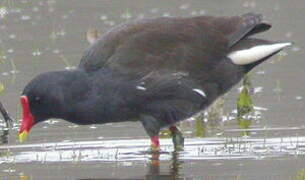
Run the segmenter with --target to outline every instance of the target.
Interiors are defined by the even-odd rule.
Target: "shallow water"
[[[37,74],[52,70],[70,69],[77,66],[83,51],[90,46],[86,40],[86,31],[90,28],[97,28],[101,34],[117,24],[137,18],[165,16],[190,16],[203,14],[218,15],[233,15],[253,11],[263,13],[267,21],[273,22],[273,29],[259,36],[269,39],[288,41],[294,41],[295,45],[256,68],[249,76],[253,87],[252,97],[255,111],[243,122],[236,120],[236,101],[240,84],[231,90],[208,115],[200,118],[194,118],[184,122],[180,125],[186,137],[186,146],[183,152],[174,153],[166,130],[162,135],[161,145],[162,150],[161,154],[152,154],[147,151],[149,142],[143,129],[138,122],[85,126],[78,126],[59,120],[52,120],[39,124],[32,129],[29,141],[25,144],[18,143],[16,137],[19,122],[15,122],[14,127],[7,132],[4,123],[0,119],[0,179],[166,179],[299,179],[305,179],[305,90],[304,52],[305,42],[304,33],[305,1],[301,0],[282,1],[278,0],[261,1],[257,0],[209,1],[183,0],[159,1],[145,0],[141,1],[129,0],[120,1],[80,0],[67,1],[53,0],[22,0],[18,1],[4,0],[0,2],[0,81],[5,87],[0,98],[14,119],[20,120],[19,96],[25,84]]]

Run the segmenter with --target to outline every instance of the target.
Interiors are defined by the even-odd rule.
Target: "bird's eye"
[[[40,101],[41,99],[41,97],[37,96],[35,97],[35,101]]]

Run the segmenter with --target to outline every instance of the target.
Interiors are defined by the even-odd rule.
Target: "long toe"
[[[151,144],[151,152],[153,153],[160,152],[160,146],[157,146],[153,144]]]

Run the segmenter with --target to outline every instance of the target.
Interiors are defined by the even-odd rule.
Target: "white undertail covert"
[[[284,48],[288,46],[290,46],[293,44],[290,42],[286,42],[284,43],[277,43],[273,44],[261,45],[255,46],[248,49],[245,49],[234,51],[228,54],[227,57],[231,59],[234,64],[240,65],[244,65],[252,63],[260,60]]]

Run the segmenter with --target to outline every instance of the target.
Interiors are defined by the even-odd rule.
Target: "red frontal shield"
[[[19,135],[20,134],[24,132],[28,133],[33,126],[34,124],[34,118],[30,110],[29,100],[28,100],[27,96],[21,96],[20,99],[21,104],[22,108],[23,115],[22,120],[21,126],[19,131]]]

